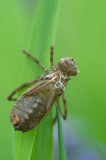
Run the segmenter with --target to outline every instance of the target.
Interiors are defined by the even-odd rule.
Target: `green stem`
[[[58,144],[59,156],[59,160],[67,160],[66,152],[64,144],[63,135],[62,126],[60,116],[59,110],[57,104],[56,106],[57,115],[58,125]]]

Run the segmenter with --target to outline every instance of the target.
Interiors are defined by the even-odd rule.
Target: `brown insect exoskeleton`
[[[24,50],[23,52],[36,62],[36,63],[47,73],[37,78],[22,85],[16,89],[8,96],[8,100],[16,100],[16,102],[13,107],[11,113],[10,117],[10,121],[13,123],[15,131],[16,130],[21,130],[22,132],[26,132],[32,129],[39,124],[43,117],[48,115],[51,108],[54,103],[56,103],[63,118],[66,119],[67,115],[67,107],[65,98],[64,93],[67,82],[70,80],[69,76],[74,76],[78,74],[79,72],[78,68],[76,67],[76,63],[73,59],[69,57],[60,59],[60,60],[57,66],[54,66],[53,59],[53,45],[51,47],[51,52],[50,59],[52,71],[50,71],[46,68],[35,58],[27,52]],[[13,95],[24,87],[28,86],[27,85],[35,83],[35,82],[39,82],[25,91],[17,100],[12,98]],[[59,98],[61,95],[63,100],[64,106],[64,115],[61,111],[59,102]]]

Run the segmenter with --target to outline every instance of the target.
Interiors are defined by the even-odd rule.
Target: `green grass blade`
[[[52,111],[49,116],[46,118],[44,118],[44,119],[41,123],[37,128],[36,134],[33,147],[31,158],[31,160],[36,160],[40,159],[41,160],[46,160],[44,159],[48,160],[52,159],[52,127],[53,123],[51,118],[52,116]]]
[[[66,152],[64,144],[63,136],[62,125],[61,123],[59,110],[57,104],[56,106],[57,115],[58,123],[58,142],[59,156],[59,160],[67,160]]]
[[[15,132],[15,155],[14,159],[17,160],[21,159],[19,160],[26,160],[24,159],[29,160],[30,159],[31,151],[32,151],[33,143],[35,136],[35,130],[34,130],[32,131],[31,131],[27,133]]]
[[[58,0],[53,0],[55,1],[49,0],[40,0],[37,10],[34,22],[32,31],[27,50],[34,56],[43,64],[47,67],[49,67],[50,63],[50,47],[55,40],[56,23],[56,19],[58,8]],[[15,146],[14,144],[15,152],[14,159],[17,160],[39,160],[37,159],[44,160],[42,159],[50,160],[52,157],[52,112],[50,112],[49,116],[44,118],[39,126],[35,129],[27,133],[15,132]],[[24,62],[23,63],[23,67],[22,72],[20,78],[20,82],[21,80],[24,82],[34,78],[38,75],[39,75],[43,73],[41,69],[28,57],[26,57]]]

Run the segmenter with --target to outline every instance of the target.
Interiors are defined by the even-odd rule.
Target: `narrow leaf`
[[[55,1],[49,0],[40,0],[37,9],[33,26],[32,31],[27,49],[27,50],[43,64],[49,67],[50,63],[50,48],[52,44],[55,40],[56,23],[58,7],[58,1],[60,0],[53,0]],[[15,138],[14,153],[14,159],[17,160],[39,160],[37,159],[44,160],[44,159],[48,160],[52,159],[52,110],[47,118],[46,116],[39,125],[33,130],[26,133],[22,133],[17,131],[14,136]],[[43,73],[39,66],[33,62],[30,58],[25,55],[26,56],[25,60],[23,64],[22,72],[20,76],[20,82],[21,80],[25,82],[29,80],[33,79],[37,76]]]
[[[58,123],[58,144],[59,156],[59,160],[67,160],[66,152],[64,144],[63,135],[62,126],[60,116],[59,110],[57,104],[56,106],[57,115]]]

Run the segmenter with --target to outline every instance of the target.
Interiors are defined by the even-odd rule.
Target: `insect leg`
[[[64,106],[64,116],[63,114],[64,117],[62,118],[67,119],[67,105],[64,93],[63,91],[62,97]]]
[[[54,42],[53,45],[51,47],[51,52],[50,57],[51,67],[52,69],[54,65],[53,60],[53,48],[55,44]]]
[[[66,119],[67,117],[67,107],[65,97],[63,92],[62,97],[64,105],[64,114],[62,113],[59,101],[59,97],[56,101],[56,103],[59,109],[61,116],[62,114],[63,119]]]
[[[46,72],[50,71],[42,65],[38,60],[29,53],[27,51],[23,50],[23,52],[36,62],[45,72]]]
[[[40,77],[36,78],[36,79],[25,83],[17,88],[8,96],[8,100],[16,101],[15,100],[17,99],[12,98],[15,93],[16,93],[23,88],[29,85],[30,84],[32,84],[38,81],[39,81]]]

